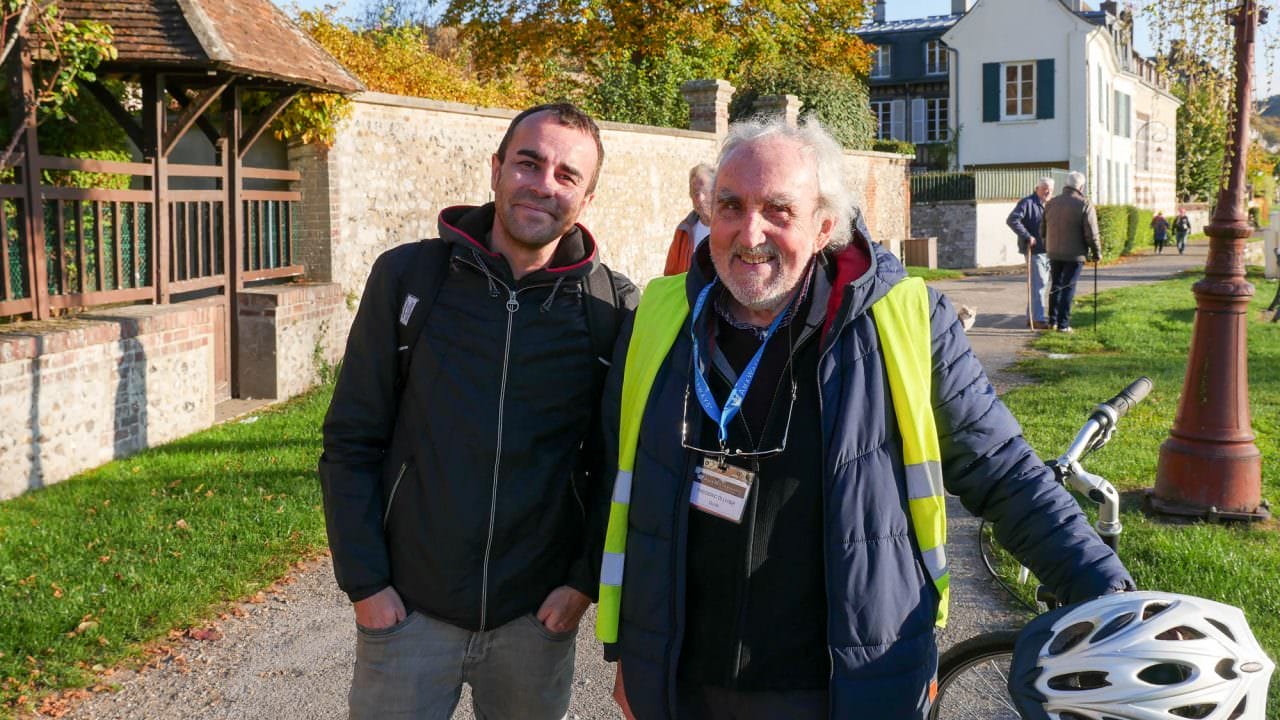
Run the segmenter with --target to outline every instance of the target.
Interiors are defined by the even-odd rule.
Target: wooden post
[[[242,161],[240,143],[243,127],[240,85],[231,86],[223,96],[223,140],[221,146],[226,200],[224,204],[224,230],[226,234],[225,254],[228,331],[226,346],[228,350],[228,368],[231,397],[239,397],[238,371],[239,367],[238,339],[238,296],[244,285],[244,260],[242,250],[242,206],[241,177]]]
[[[157,73],[143,81],[143,130],[145,145],[141,152],[153,162],[153,208],[151,222],[152,236],[154,240],[151,257],[156,303],[161,304],[169,302],[170,250],[167,162],[162,144],[165,131],[165,75]]]
[[[39,155],[36,96],[32,74],[32,56],[28,37],[22,36],[17,39],[17,58],[14,65],[14,77],[11,87],[19,97],[19,105],[22,109],[22,121],[25,126],[23,140],[20,146],[24,155],[21,165],[25,189],[24,233],[27,241],[28,278],[31,285],[29,290],[35,302],[34,318],[47,319],[53,315],[50,304],[44,234],[44,216],[40,186]]]

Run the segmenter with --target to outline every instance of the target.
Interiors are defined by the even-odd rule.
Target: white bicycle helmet
[[[1034,707],[1033,717],[1073,720],[1265,720],[1267,685],[1275,666],[1257,642],[1239,608],[1187,595],[1144,591],[1108,595],[1040,616],[1026,627],[1020,637],[1010,678],[1010,691],[1021,708]]]

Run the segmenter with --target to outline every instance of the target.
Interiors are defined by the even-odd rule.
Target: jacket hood
[[[836,251],[823,250],[818,257],[820,271],[825,273],[831,285],[824,322],[824,337],[833,327],[838,330],[865,313],[896,284],[907,277],[905,269],[896,257],[877,243],[868,241],[860,232],[855,231],[848,245]],[[686,292],[691,306],[702,289],[716,277],[708,242],[698,248],[686,279]]]
[[[490,234],[494,223],[495,205],[491,202],[481,206],[455,206],[444,209],[439,215],[438,226],[440,238],[454,246],[453,254],[474,252],[489,268],[505,278],[511,278],[510,266],[504,257],[490,248]],[[526,275],[520,282],[585,278],[600,263],[596,240],[584,226],[576,223],[559,241],[554,254],[547,266]]]

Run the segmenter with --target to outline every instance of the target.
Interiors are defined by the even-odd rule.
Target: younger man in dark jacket
[[[433,298],[405,294],[406,272],[429,272],[413,263],[425,249],[406,244],[383,254],[374,265],[349,337],[347,352],[325,423],[320,469],[329,538],[338,583],[354,603],[358,642],[350,705],[350,718],[449,718],[464,682],[471,684],[477,717],[559,719],[568,708],[577,624],[594,595],[599,551],[589,539],[601,522],[584,511],[609,491],[599,472],[575,474],[584,442],[598,454],[598,432],[592,432],[603,379],[585,304],[598,301],[584,287],[599,264],[596,242],[576,220],[592,199],[604,151],[595,122],[570,104],[533,107],[514,118],[492,161],[493,204],[447,209],[440,215],[439,282]],[[398,346],[397,323],[408,326],[415,312],[429,314],[412,346]],[[633,306],[634,288],[623,277],[607,275],[619,304]],[[401,355],[411,358],[405,377],[397,381]]]

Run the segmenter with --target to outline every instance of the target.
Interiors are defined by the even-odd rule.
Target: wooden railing
[[[4,228],[0,247],[0,317],[34,316],[38,308],[73,309],[125,302],[162,301],[173,295],[303,274],[304,267],[294,262],[294,217],[300,192],[247,189],[240,191],[240,266],[235,273],[229,272],[226,171],[223,167],[165,163],[163,178],[209,178],[212,189],[154,191],[156,164],[38,157],[37,171],[101,173],[124,179],[125,189],[67,187],[41,183],[38,192],[44,243],[32,242],[27,215],[27,188],[20,184],[0,184],[0,225]],[[242,167],[241,181],[296,181],[301,176],[293,171]],[[166,222],[165,247],[156,247],[156,222]],[[157,268],[166,269],[163,294],[157,286]],[[163,209],[156,213],[157,200]]]

